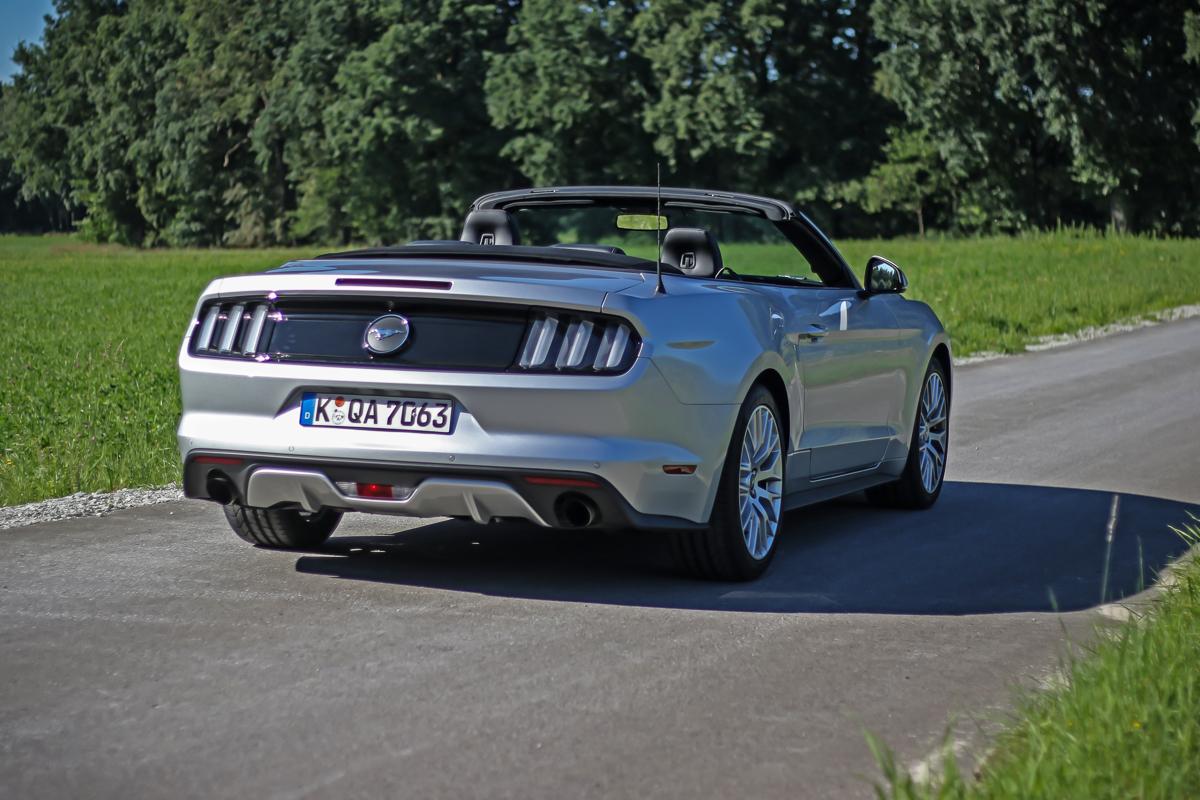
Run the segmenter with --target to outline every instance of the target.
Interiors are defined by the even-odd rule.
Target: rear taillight
[[[258,352],[270,311],[268,303],[235,302],[209,305],[202,310],[199,320],[199,326],[191,344],[191,350],[196,353],[230,355],[252,355]]]
[[[641,342],[629,324],[616,318],[573,314],[558,312],[538,312],[531,321],[519,354],[517,367],[529,371],[586,373],[619,373],[628,370],[637,354]]]

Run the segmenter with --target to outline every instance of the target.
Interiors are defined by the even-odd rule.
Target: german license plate
[[[453,407],[451,401],[414,398],[367,396],[344,394],[304,393],[300,411],[300,425],[307,426],[352,428],[446,434],[450,432]]]

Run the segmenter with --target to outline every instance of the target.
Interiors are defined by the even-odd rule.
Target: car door
[[[882,460],[894,435],[895,406],[903,393],[903,373],[900,369],[896,319],[881,297],[860,297],[855,289],[802,287],[787,292],[789,307],[785,316],[785,336],[794,349],[803,387],[800,421],[804,429],[799,444],[800,452],[808,451],[808,470],[798,469],[807,482],[825,480],[875,467]],[[800,489],[801,474],[796,474],[789,488]]]

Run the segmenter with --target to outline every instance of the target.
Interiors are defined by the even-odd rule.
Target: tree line
[[[1200,14],[1191,0],[366,0],[58,0],[40,41],[17,48],[15,76],[0,86],[0,230],[78,228],[96,240],[152,245],[251,245],[311,241],[387,242],[455,236],[468,201],[485,190],[563,183],[652,183],[658,161],[669,184],[749,191],[792,199],[838,236],[889,235],[936,230],[1003,233],[1073,223],[1181,236],[1200,234]]]

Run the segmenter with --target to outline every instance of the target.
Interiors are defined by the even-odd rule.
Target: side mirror
[[[871,257],[868,261],[865,273],[864,287],[864,295],[890,293],[899,294],[904,292],[908,285],[907,279],[903,272],[897,265],[883,257],[877,255]]]

